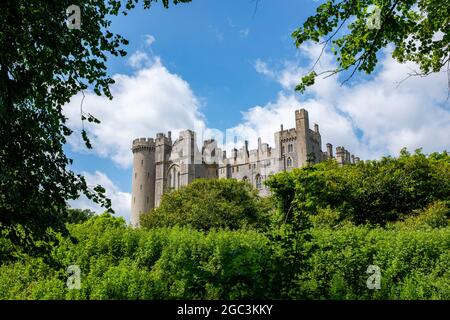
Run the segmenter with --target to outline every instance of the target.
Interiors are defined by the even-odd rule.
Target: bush
[[[238,181],[234,179],[197,179],[190,184],[174,191],[164,194],[159,207],[146,214],[142,215],[141,224],[144,228],[180,226],[189,226],[195,229],[206,231],[212,228],[221,228],[233,230],[244,228],[264,228],[268,223],[269,205],[266,201],[262,201],[257,192],[251,185],[243,181]]]
[[[423,210],[418,210],[416,215],[412,216],[408,218],[403,222],[400,225],[406,228],[412,229],[425,228],[443,228],[449,225],[450,212],[450,208],[446,202],[440,201],[436,201]]]
[[[445,152],[432,154],[427,157],[418,150],[412,155],[403,149],[399,158],[386,157],[378,161],[361,162],[354,165],[339,166],[335,161],[331,161],[275,175],[268,179],[267,183],[278,203],[278,208],[294,225],[299,225],[308,220],[309,216],[317,215],[319,209],[329,208],[340,212],[342,220],[348,220],[356,224],[384,225],[388,222],[398,220],[408,216],[415,210],[424,208],[434,201],[450,201],[450,155]]]
[[[450,259],[450,228],[414,230],[388,230],[366,226],[342,226],[336,229],[326,228],[314,228],[309,231],[309,238],[284,228],[265,234],[251,230],[228,231],[224,230],[212,230],[208,233],[187,228],[156,228],[148,230],[134,229],[126,226],[123,220],[104,215],[68,227],[75,242],[64,237],[52,253],[53,263],[49,264],[38,257],[12,263],[5,263],[0,266],[0,299],[281,299],[450,299],[450,271],[447,264]],[[79,265],[81,272],[81,290],[68,290],[66,285],[68,265]],[[381,290],[371,290],[366,287],[368,265],[378,265],[381,271]]]

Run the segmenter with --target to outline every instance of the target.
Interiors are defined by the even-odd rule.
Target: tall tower
[[[308,113],[305,109],[295,110],[295,118],[297,138],[297,143],[298,161],[299,167],[307,166],[308,162],[308,154],[311,153],[308,136],[309,126],[309,122]]]
[[[154,208],[155,184],[155,141],[151,138],[140,138],[133,140],[132,144],[133,160],[132,192],[131,219],[131,223],[133,227],[138,227],[139,223],[140,215],[149,211]]]
[[[172,147],[171,135],[169,130],[168,137],[167,137],[162,133],[157,133],[155,144],[155,200],[154,204],[156,208],[159,206],[161,198],[165,191],[167,187],[167,176],[170,163],[169,162],[170,155]]]

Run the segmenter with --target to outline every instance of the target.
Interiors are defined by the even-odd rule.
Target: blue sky
[[[145,34],[151,34],[156,40],[152,46],[152,51],[161,57],[163,62],[171,71],[180,75],[189,83],[193,91],[200,97],[206,99],[203,111],[207,118],[208,125],[224,129],[236,124],[241,118],[240,112],[255,104],[262,104],[275,97],[279,89],[277,85],[256,73],[253,64],[258,58],[276,63],[288,59],[294,58],[297,52],[290,34],[308,16],[314,12],[318,3],[312,0],[294,1],[261,0],[256,9],[254,1],[246,0],[216,1],[195,0],[191,3],[178,5],[165,9],[160,5],[155,5],[149,10],[135,9],[130,15],[114,19],[113,30],[123,35],[130,40],[129,53],[142,48]],[[126,73],[130,71],[124,63],[123,59],[114,59],[110,65],[110,73]]]
[[[259,136],[273,145],[273,134],[283,122],[287,128],[294,125],[293,110],[303,107],[310,112],[310,121],[319,123],[324,144],[330,141],[334,146],[343,145],[365,160],[389,154],[395,155],[404,146],[412,149],[422,146],[426,152],[450,150],[450,109],[446,100],[445,74],[439,74],[423,79],[412,79],[398,88],[396,82],[402,80],[413,65],[400,65],[384,54],[373,76],[358,75],[349,83],[342,87],[337,77],[321,80],[303,96],[292,90],[299,79],[306,72],[320,51],[320,47],[308,44],[297,50],[290,35],[309,15],[313,14],[320,1],[308,0],[260,0],[255,12],[255,1],[241,0],[195,0],[191,2],[164,9],[160,3],[154,4],[150,10],[135,8],[128,16],[113,17],[112,30],[130,40],[125,58],[111,58],[108,63],[108,71],[116,80],[113,101],[97,97],[88,91],[83,105],[85,110],[100,118],[103,124],[88,128],[95,149],[89,152],[82,146],[80,135],[79,104],[82,96],[77,95],[66,108],[69,124],[75,131],[65,149],[74,160],[73,169],[86,175],[90,184],[102,183],[107,189],[119,214],[128,217],[131,186],[131,139],[140,136],[151,136],[160,131],[189,129],[200,129],[206,132],[231,130],[235,134],[249,140],[252,147]],[[327,51],[318,67],[324,70],[335,66],[334,57]],[[100,210],[83,198],[72,202],[72,206]]]

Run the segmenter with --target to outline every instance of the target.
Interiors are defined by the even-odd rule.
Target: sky
[[[113,17],[111,31],[121,34],[130,41],[126,57],[108,59],[108,73],[117,81],[111,88],[114,99],[110,100],[87,91],[83,103],[83,109],[103,121],[98,125],[85,124],[94,148],[88,151],[82,142],[80,112],[81,94],[76,95],[64,108],[69,127],[75,130],[65,147],[67,154],[74,159],[73,170],[84,174],[90,185],[100,184],[106,188],[116,214],[129,221],[131,198],[131,141],[138,137],[154,137],[157,132],[172,131],[175,138],[180,130],[195,129],[199,139],[215,138],[228,150],[248,139],[251,148],[255,148],[258,136],[274,147],[273,133],[279,130],[281,123],[286,128],[294,127],[294,110],[302,108],[308,109],[311,128],[314,122],[319,124],[323,146],[329,141],[335,147],[341,145],[362,159],[377,159],[387,155],[396,156],[403,147],[413,150],[420,148],[427,152],[450,150],[450,104],[447,98],[447,79],[444,71],[422,79],[417,77],[401,82],[416,66],[412,64],[399,64],[390,57],[391,48],[386,48],[380,55],[379,65],[371,76],[356,74],[349,82],[342,84],[343,77],[320,78],[305,94],[296,93],[294,89],[301,76],[307,73],[320,53],[321,47],[308,43],[297,49],[290,34],[314,12],[321,0],[261,0],[257,3],[251,0],[196,0],[187,4],[180,4],[165,10],[159,2],[146,11],[138,7],[125,16]],[[327,49],[318,66],[319,71],[335,68],[334,56]],[[104,210],[82,197],[70,203],[72,207],[90,209],[100,213]]]

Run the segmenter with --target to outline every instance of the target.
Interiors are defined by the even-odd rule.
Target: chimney
[[[319,128],[318,124],[314,124],[314,131],[317,133],[319,133]]]
[[[280,130],[282,133],[283,129],[283,124],[281,124],[280,126]]]
[[[333,148],[332,144],[328,143],[326,144],[327,150],[328,159],[329,158],[333,158],[333,151],[332,147]]]

